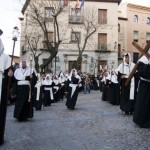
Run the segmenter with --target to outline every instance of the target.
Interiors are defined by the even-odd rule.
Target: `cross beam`
[[[150,58],[150,55],[147,53],[150,48],[150,41],[149,41],[143,50],[137,43],[133,41],[132,43],[137,49],[137,51],[138,49],[141,53],[139,57],[140,58],[144,55],[148,58]],[[137,62],[131,72],[128,78],[125,83],[125,86],[127,86],[134,75],[138,67],[138,62]]]

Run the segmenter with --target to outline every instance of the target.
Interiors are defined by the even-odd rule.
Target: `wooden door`
[[[98,23],[101,24],[107,24],[107,10],[105,9],[99,9],[98,12]]]

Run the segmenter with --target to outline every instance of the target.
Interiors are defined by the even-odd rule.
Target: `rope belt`
[[[30,85],[30,82],[26,80],[22,80],[24,81],[18,81],[17,85]]]
[[[143,77],[139,78],[143,81],[150,82],[150,80],[149,79],[141,78]]]

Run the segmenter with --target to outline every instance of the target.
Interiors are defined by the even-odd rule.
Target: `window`
[[[54,8],[52,7],[45,7],[45,19],[50,20],[48,21],[53,21],[53,15],[52,17],[54,10]]]
[[[105,33],[99,33],[98,36],[98,49],[103,50],[107,50],[107,34]]]
[[[53,69],[53,63],[51,62],[44,68],[44,72],[51,72],[49,73],[53,72],[52,67]],[[43,59],[43,63],[45,63],[47,60],[48,59]]]
[[[71,32],[71,42],[78,42],[78,40],[80,44],[81,38],[81,33],[79,32]]]
[[[49,42],[53,42],[54,40],[54,32],[48,32],[48,40]]]
[[[101,24],[107,24],[107,10],[105,9],[99,9],[98,12],[98,23]]]
[[[69,18],[69,23],[78,24],[83,24],[84,20],[84,18],[81,12],[80,10],[79,12],[79,8],[71,8]]]
[[[146,42],[149,42],[150,40],[150,33],[146,33]]]
[[[71,16],[79,16],[80,15],[79,8],[71,8]]]
[[[138,16],[136,14],[133,19],[133,22],[138,23]]]
[[[148,17],[146,22],[149,26],[150,24],[150,17]]]
[[[120,32],[120,24],[118,24],[118,32]]]
[[[134,39],[132,39],[136,42],[138,42],[138,31],[134,31]]]
[[[45,35],[44,44],[44,49],[47,49],[47,45],[46,42],[49,42],[49,43],[53,44],[54,40],[54,33],[52,32],[48,32],[48,41],[47,40]]]
[[[139,58],[139,53],[133,53],[133,62],[136,63],[137,63],[137,62]]]

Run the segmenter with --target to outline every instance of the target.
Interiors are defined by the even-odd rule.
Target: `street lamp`
[[[3,144],[4,140],[5,127],[6,121],[7,107],[9,96],[10,89],[11,77],[9,77],[7,87],[7,96],[5,102],[4,100],[2,104],[1,102],[1,108],[2,108],[4,109],[0,112],[2,113],[0,120],[0,145]],[[13,46],[12,54],[11,59],[11,70],[12,68],[13,58],[15,46],[15,41],[16,43],[19,34],[18,29],[18,27],[14,27],[12,40],[14,41]]]
[[[32,52],[31,51],[29,55],[30,67],[30,76],[32,73],[32,65],[33,57],[34,57]]]
[[[19,28],[16,26],[15,26],[13,31],[12,34],[12,40],[14,41],[13,46],[12,57],[11,62],[11,66],[12,68],[13,58],[15,46],[15,42],[16,42],[19,35],[19,30],[18,32]]]

